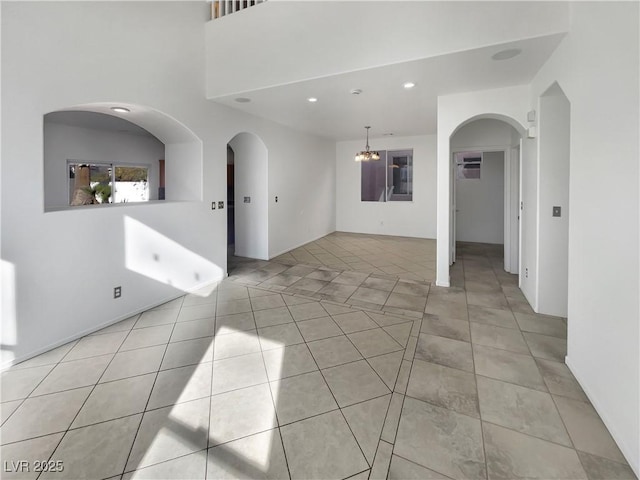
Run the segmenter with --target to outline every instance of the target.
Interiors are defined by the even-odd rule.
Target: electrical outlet
[[[114,287],[114,299],[120,298],[122,293],[122,287],[120,286],[116,286],[118,287]]]
[[[525,268],[525,278],[528,278],[528,274],[529,274],[528,268]]]
[[[224,203],[223,201],[219,201],[218,204],[218,209],[223,209],[224,207]]]

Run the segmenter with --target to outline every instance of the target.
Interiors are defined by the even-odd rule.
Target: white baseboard
[[[636,475],[640,479],[640,466],[638,457],[634,458],[633,454],[637,453],[625,443],[612,422],[610,420],[606,411],[595,396],[591,392],[586,382],[584,382],[584,378],[576,367],[571,361],[570,357],[567,355],[564,361],[580,385],[608,430],[625,458]]]

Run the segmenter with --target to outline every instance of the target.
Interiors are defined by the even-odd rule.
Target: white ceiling
[[[326,77],[216,98],[214,101],[242,111],[286,125],[295,129],[340,141],[357,139],[364,136],[364,125],[371,125],[370,137],[374,138],[390,132],[398,136],[432,134],[436,132],[436,116],[437,96],[442,95],[528,84],[561,41],[565,34],[559,33],[429,58]],[[522,54],[509,60],[497,61],[491,59],[492,54],[511,48],[522,49]],[[416,87],[406,91],[402,85],[408,81],[416,82]],[[234,100],[239,97],[251,98],[250,103],[239,103]],[[361,95],[351,95],[351,89],[362,89]],[[307,97],[318,97],[316,104],[308,102]]]

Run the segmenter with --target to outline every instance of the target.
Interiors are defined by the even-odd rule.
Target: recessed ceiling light
[[[407,82],[403,84],[403,87],[406,89],[410,89],[416,86],[414,82]]]
[[[237,97],[239,98],[235,98],[234,100],[239,103],[247,103],[251,102],[251,99],[244,97]]]
[[[112,110],[118,113],[126,113],[130,112],[130,109],[123,107],[118,106],[116,107],[111,107],[111,111]]]
[[[496,53],[491,57],[492,59],[497,61],[506,60],[513,58],[519,55],[522,51],[523,50],[515,48],[513,49],[508,49],[500,51]]]
[[[362,93],[362,90],[360,89],[353,89],[349,92],[353,95],[358,95]]]
[[[315,97],[310,97],[306,100],[308,100],[308,102],[313,103],[317,102],[319,100]]]

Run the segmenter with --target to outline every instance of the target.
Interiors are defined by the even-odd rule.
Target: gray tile
[[[605,458],[578,451],[578,455],[589,480],[635,480],[637,478],[629,466],[625,463],[618,463]]]
[[[403,309],[412,311],[423,312],[426,304],[426,297],[420,297],[412,295],[392,292],[389,296],[386,303],[385,302],[385,307],[391,307]]]
[[[477,305],[491,308],[502,309],[508,310],[510,308],[505,296],[502,292],[493,293],[489,293],[471,292],[467,291],[467,303],[470,305]]]
[[[563,397],[554,397],[555,402],[565,425],[576,449],[588,453],[613,460],[618,462],[625,463],[625,459],[602,421],[593,407],[588,403]]]
[[[444,287],[432,286],[429,292],[429,298],[436,297],[440,302],[447,303],[458,303],[466,305],[467,303],[465,290],[463,288],[453,287]]]
[[[161,366],[161,370],[169,369],[191,365],[195,365],[213,361],[213,337],[205,337],[184,341],[174,343],[170,343],[167,347]]]
[[[180,311],[179,315],[177,319],[178,322],[186,321],[209,318],[214,318],[216,314],[216,303],[211,304],[207,304],[188,306],[183,306]]]
[[[566,340],[549,336],[534,333],[524,332],[523,335],[530,350],[534,357],[557,361],[558,362],[564,363],[567,352],[567,344]]]
[[[218,301],[216,309],[216,315],[227,315],[252,311],[250,300],[247,298],[238,299],[225,301]]]
[[[301,276],[293,275],[286,273],[282,273],[268,279],[261,284],[261,286],[268,287],[275,286],[273,285],[286,287],[290,286],[302,278]]]
[[[142,313],[139,317],[133,328],[142,328],[175,323],[181,308],[173,308],[169,309],[149,310]]]
[[[475,305],[468,305],[469,320],[472,322],[480,323],[502,327],[509,328],[518,328],[514,315],[510,310],[498,309]]]
[[[209,417],[210,401],[208,397],[197,400],[146,412],[142,420],[127,462],[126,471],[134,470],[183,456],[207,448],[207,434],[209,423]]]
[[[0,404],[0,425],[4,423],[22,403],[22,400],[16,400],[14,401],[5,402]]]
[[[164,344],[168,343],[173,329],[173,324],[154,327],[144,328],[132,330],[120,348],[119,352],[140,348]]]
[[[535,359],[545,383],[551,393],[556,395],[560,395],[587,402],[588,399],[577,381],[567,366],[563,363],[541,359]]]
[[[404,352],[400,350],[395,352],[383,355],[372,357],[368,359],[368,362],[380,377],[389,389],[393,390],[394,388],[403,359]]]
[[[353,293],[349,299],[350,304],[354,300],[379,305],[384,305],[388,298],[390,293],[389,291],[378,290],[361,286]]]
[[[94,385],[99,379],[112,359],[114,355],[109,354],[96,357],[86,358],[58,364],[31,394],[31,396],[42,395],[85,386]]]
[[[489,480],[500,479],[508,480],[529,478],[567,480],[565,479],[587,479],[586,475],[574,450],[566,447],[518,433],[511,430],[487,423],[483,423],[488,474]]]
[[[341,413],[335,411],[294,423],[281,428],[283,442],[292,479],[320,478],[325,479],[342,479],[363,471],[369,467]]]
[[[128,332],[124,331],[101,335],[87,336],[79,340],[64,358],[64,362],[102,355],[116,352],[127,336]]]
[[[342,331],[331,317],[322,317],[314,319],[297,322],[297,325],[305,341],[309,342],[312,341],[342,335]]]
[[[255,321],[256,325],[258,328],[282,324],[294,322],[294,320],[287,307],[280,307],[278,308],[261,310],[254,313]]]
[[[328,281],[325,281],[308,278],[303,278],[291,285],[288,290],[293,289],[313,293],[317,292],[323,288],[328,284]]]
[[[350,285],[359,286],[370,274],[358,272],[346,271],[343,272],[331,282],[336,283]]]
[[[420,334],[418,338],[416,347],[415,358],[422,360],[468,371],[473,373],[474,369],[471,346],[469,343],[442,337],[425,334]]]
[[[139,413],[144,411],[155,380],[155,374],[148,374],[143,376],[134,377],[97,385],[88,398],[72,424],[71,429]]]
[[[427,297],[430,288],[429,284],[412,283],[407,281],[399,280],[393,290],[393,293],[399,293],[413,295],[423,297]]]
[[[390,391],[380,379],[373,369],[368,365],[366,361],[358,361],[322,370],[325,379],[341,408],[390,393]]]
[[[204,363],[199,365],[189,366],[159,372],[148,403],[147,409],[153,409],[185,402],[209,396],[211,391],[211,383],[212,363]]]
[[[367,330],[348,334],[347,336],[358,350],[362,356],[366,358],[385,354],[400,350],[404,350],[404,347],[395,340],[381,328],[374,328],[376,329]]]
[[[319,269],[312,272],[305,276],[307,278],[326,281],[330,282],[340,274],[340,271],[325,270]]]
[[[122,476],[122,480],[155,480],[161,478],[165,480],[183,480],[204,479],[205,475],[207,455],[205,450],[198,452],[144,468],[126,474]]]
[[[567,337],[567,326],[563,318],[534,314],[529,314],[516,312],[515,315],[517,321],[520,328],[523,332],[531,332],[566,339]]]
[[[40,471],[36,471],[34,467],[35,463],[44,459],[49,459],[62,437],[64,433],[59,433],[18,442],[3,446],[0,452],[0,460],[3,466],[2,473],[3,480],[25,479],[34,480],[40,475]],[[27,461],[29,466],[28,471],[20,471],[19,462]],[[52,458],[53,463],[58,459]]]
[[[214,342],[214,350],[213,354],[215,360],[259,352],[260,350],[260,342],[257,333],[252,331],[246,331],[216,336]]]
[[[362,282],[361,286],[366,288],[375,289],[388,292],[391,292],[395,286],[397,282],[396,280],[384,279],[371,276],[366,279],[366,280]]]
[[[419,360],[414,360],[406,394],[411,397],[479,419],[478,400],[475,377],[470,373]]]
[[[339,336],[307,343],[315,360],[320,368],[326,368],[358,360],[360,360],[362,357],[346,336]]]
[[[378,326],[383,327],[407,322],[408,318],[404,316],[400,316],[388,314],[378,313],[367,311],[366,315],[375,321]]]
[[[326,311],[319,302],[312,302],[296,305],[290,305],[289,309],[295,321],[300,321],[323,317],[328,316]]]
[[[453,339],[467,342],[471,341],[469,322],[465,320],[454,319],[432,314],[425,314],[423,318],[420,331],[424,333]]]
[[[158,371],[165,352],[165,345],[161,345],[117,353],[101,377],[100,382],[104,382]]]
[[[261,353],[256,353],[243,356],[214,361],[213,366],[212,394],[222,393],[228,391],[268,382]]]
[[[391,397],[391,395],[377,398],[350,406],[343,409],[342,412],[363,453],[369,464],[373,464],[374,459],[385,420]]]
[[[294,323],[287,323],[289,324],[277,325],[258,329],[258,332],[260,345],[263,351],[281,348],[286,346],[304,343],[304,340],[296,324]]]
[[[349,297],[359,288],[355,285],[348,285],[337,283],[331,282],[320,290],[318,293],[329,295],[337,297]]]
[[[10,371],[15,371],[20,369],[44,366],[55,364],[63,360],[65,356],[74,346],[77,342],[77,340],[73,341],[21,362],[14,365],[8,370],[6,370],[3,374]]]
[[[340,328],[346,333],[351,333],[368,329],[377,328],[378,326],[371,318],[361,311],[352,311],[354,312],[334,315],[333,318]]]
[[[412,362],[407,360],[403,360],[400,369],[394,390],[396,392],[403,394],[405,394],[407,389],[408,384],[412,365]]]
[[[53,369],[56,365],[45,365],[36,367],[21,369],[12,369],[2,372],[0,379],[0,397],[2,402],[26,398]]]
[[[95,332],[90,335],[99,335],[107,333],[111,333],[123,331],[129,331],[133,328],[137,321],[140,315],[135,315],[128,318],[113,324]]]
[[[520,331],[516,329],[499,327],[492,325],[488,325],[471,322],[470,324],[472,343],[496,348],[524,354],[529,354],[529,350]]]
[[[242,313],[220,316],[216,316],[215,325],[216,335],[222,335],[230,333],[234,333],[240,331],[255,330],[256,326],[253,313],[251,312],[246,312]]]
[[[380,441],[371,472],[370,479],[373,480],[386,480],[390,464],[393,449],[392,445],[384,441]]]
[[[63,431],[67,429],[91,392],[91,387],[81,388],[27,399],[13,414],[2,427],[1,441],[3,445],[9,443]],[[47,412],[46,416],[42,416],[42,412]]]
[[[211,408],[209,432],[209,446],[213,446],[253,434],[273,429],[277,426],[276,415],[270,389],[268,384],[262,384],[217,395],[211,396]]]
[[[450,478],[421,466],[396,455],[392,455],[392,457],[388,477],[389,480],[447,480]]]
[[[452,318],[462,320],[468,320],[467,306],[466,303],[449,301],[447,298],[441,295],[434,295],[430,294],[428,297],[425,309],[425,313],[441,316],[447,318]]]
[[[300,344],[298,345],[293,345],[282,348],[274,349],[263,352],[263,357],[269,380],[271,381],[317,370],[318,368],[306,344]]]
[[[215,327],[215,320],[212,318],[205,318],[203,319],[199,319],[180,322],[176,323],[171,336],[170,342],[176,342],[205,337],[210,337],[214,335]]]
[[[407,323],[394,325],[386,327],[383,327],[383,330],[393,338],[399,344],[404,348],[406,346],[411,333],[414,326],[414,322],[409,322]],[[419,319],[417,322],[421,322]]]
[[[534,360],[530,355],[522,355],[507,351],[479,345],[473,345],[475,369],[477,374],[535,389],[543,391],[547,391],[546,386]]]
[[[443,473],[452,478],[461,479],[486,479],[486,474],[480,421],[464,415],[411,398],[406,398],[403,409],[394,450],[394,453],[427,468]]]
[[[191,306],[206,304],[213,304],[217,303],[217,289],[209,291],[193,292],[184,296],[181,305],[179,302],[176,306],[182,306],[186,307]],[[179,298],[164,305],[169,305],[180,300]]]
[[[207,480],[256,479],[280,480],[289,478],[285,457],[279,430],[275,429],[246,437],[223,445],[208,449],[207,470]]]
[[[271,388],[277,412],[279,425],[284,425],[339,408],[321,373],[316,371],[276,381],[271,383]]]
[[[251,304],[254,311],[275,308],[282,307],[286,306],[283,300],[281,295],[268,295],[255,298],[251,298]]]
[[[397,430],[400,419],[403,403],[405,398],[404,395],[394,392],[392,395],[389,407],[381,435],[381,439],[393,444],[396,438]]]
[[[64,462],[64,471],[55,473],[51,472],[45,473],[39,478],[106,478],[122,473],[142,415],[136,415],[77,429],[67,432],[53,456]]]
[[[481,415],[483,420],[516,430],[520,432],[567,446],[571,446],[571,442],[550,395],[546,393],[484,377],[478,376],[477,381]]]

